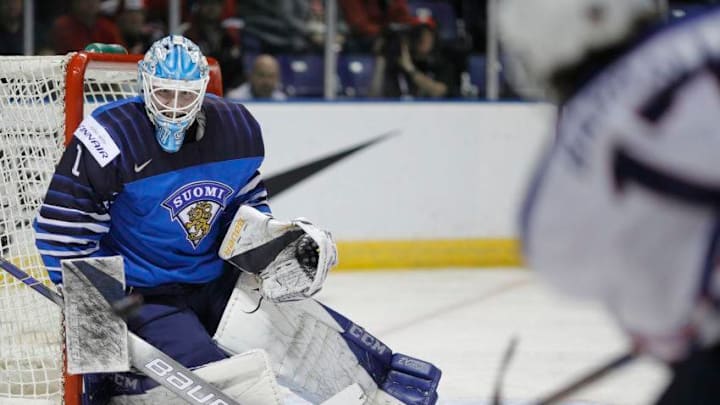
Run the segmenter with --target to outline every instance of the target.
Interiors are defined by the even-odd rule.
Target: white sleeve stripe
[[[52,225],[69,228],[83,228],[98,233],[106,233],[109,231],[109,227],[100,224],[84,222],[80,223],[71,222],[55,220],[45,218],[38,214],[36,218],[38,223],[43,224]]]
[[[109,214],[100,214],[82,211],[81,210],[64,207],[48,204],[43,204],[44,207],[46,207],[57,210],[76,213],[86,215],[94,219],[101,221],[109,221],[111,218]]]
[[[260,175],[257,172],[252,179],[241,189],[237,192],[237,195],[242,195],[249,192],[255,188],[259,184],[262,179]]]
[[[246,205],[252,206],[254,207],[260,205],[267,205],[269,208],[269,204],[268,201],[264,199],[265,200],[258,200],[247,203]]]
[[[46,266],[46,270],[49,272],[52,271],[57,272],[61,272],[61,267],[54,267]]]
[[[62,242],[84,244],[93,243],[97,243],[98,241],[90,239],[80,238],[54,234],[44,233],[36,233],[36,239],[41,240],[57,241]]]
[[[39,249],[38,252],[43,255],[51,256],[56,257],[66,257],[83,256],[88,255],[97,251],[101,248],[97,246],[92,248],[78,251],[63,251],[49,250]]]
[[[250,202],[257,200],[261,200],[260,199],[266,200],[268,195],[267,190],[264,189],[251,196],[245,201]]]

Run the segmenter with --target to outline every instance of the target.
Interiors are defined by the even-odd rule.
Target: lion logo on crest
[[[210,229],[210,221],[212,218],[212,207],[210,203],[206,201],[201,201],[189,210],[188,215],[189,221],[183,224],[187,232],[189,240],[196,245],[206,236]]]

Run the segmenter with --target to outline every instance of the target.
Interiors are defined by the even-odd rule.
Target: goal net
[[[100,105],[137,95],[137,65],[140,55],[95,54],[81,52],[62,56],[18,56],[0,57],[0,255],[47,285],[52,285],[35,247],[32,222],[66,142],[83,117]],[[77,379],[63,375],[63,355],[62,313],[58,307],[12,277],[0,271],[0,403],[75,403],[80,393],[66,393],[66,385],[78,390]],[[208,91],[221,94],[219,67],[211,60],[211,80]]]

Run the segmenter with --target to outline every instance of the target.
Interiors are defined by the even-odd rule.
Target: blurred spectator
[[[99,9],[99,13],[104,16],[114,19],[120,8],[121,4],[124,0],[100,0]]]
[[[183,34],[195,42],[201,49],[204,55],[216,58],[220,65],[223,77],[223,84],[226,89],[239,85],[242,81],[244,76],[242,60],[241,37],[241,26],[238,19],[223,19],[224,0],[195,0],[190,23],[186,30]]]
[[[154,22],[162,22],[162,25],[168,26],[169,0],[145,0],[145,4],[147,11],[147,21]],[[236,0],[223,0],[222,19],[236,17]],[[188,21],[191,16],[191,6],[194,6],[197,2],[197,0],[180,0],[181,18],[182,21]]]
[[[480,23],[479,7],[486,7],[485,0],[450,0],[446,2],[432,1],[424,1],[413,3],[410,7],[413,13],[420,21],[427,20],[433,20],[437,25],[435,30],[436,34],[434,44],[435,59],[445,59],[453,71],[445,73],[446,77],[451,77],[461,83],[460,77],[468,77],[464,74],[468,69],[468,60],[473,49],[473,37],[467,30],[468,25],[474,28]],[[462,12],[467,12],[472,20],[478,19],[469,25],[464,22],[466,21],[462,16]],[[463,96],[475,96],[469,90],[467,79]],[[459,89],[456,95],[454,90],[450,96],[455,96],[461,94]],[[484,40],[481,44],[484,53],[485,44]]]
[[[51,55],[55,54],[50,41],[49,34],[55,20],[59,16],[66,12],[69,0],[54,0],[52,1],[35,1],[34,33],[36,42],[36,54]]]
[[[150,23],[146,22],[146,18],[147,12],[145,8],[143,0],[120,0],[114,13],[116,23],[127,46],[128,52],[132,54],[142,54],[148,49],[151,44],[165,35],[163,27],[160,23]]]
[[[63,54],[74,51],[81,50],[87,45],[94,42],[108,43],[126,45],[116,24],[108,18],[100,15],[100,0],[70,0],[69,5],[69,13],[58,17],[54,22],[50,35],[50,41],[55,52],[59,54]]]
[[[310,38],[311,44],[320,48],[324,48],[326,31],[327,30],[325,20],[325,9],[323,0],[304,0],[310,4],[310,15],[307,22],[310,34]],[[348,32],[348,28],[341,11],[338,9],[335,44],[336,44],[341,48],[344,43]]]
[[[165,26],[168,26],[169,5],[170,1],[168,0],[146,0],[145,3],[147,15],[146,16],[147,21],[158,22]],[[187,0],[180,0],[180,15],[181,21],[187,21],[190,17],[190,6]]]
[[[35,1],[35,16],[38,22],[42,23],[46,23],[49,25],[60,15],[66,12],[69,0],[56,0],[52,1]]]
[[[16,55],[23,54],[23,0],[0,0],[0,55]]]
[[[245,23],[245,38],[244,43],[247,50],[256,52],[279,53],[292,53],[315,52],[321,51],[324,45],[325,24],[324,19],[324,6],[322,0],[242,0],[240,9],[241,15]],[[343,40],[344,24],[340,23],[338,31],[340,34],[337,39],[340,44]]]
[[[369,52],[378,45],[376,43],[391,23],[408,24],[412,23],[413,19],[408,7],[407,0],[339,0],[339,4],[350,30],[350,36],[347,42],[347,51],[352,52]]]
[[[262,54],[255,58],[253,65],[248,81],[239,87],[231,90],[225,96],[229,98],[246,100],[257,99],[285,100],[286,96],[280,89],[281,85],[280,70],[278,62],[273,56],[266,54]]]
[[[451,62],[443,56],[437,45],[437,37],[436,26],[433,20],[419,21],[407,28],[400,28],[394,31],[394,35],[387,36],[381,49],[377,49],[377,54],[371,96],[394,97],[432,98],[455,97],[459,95],[459,79]]]

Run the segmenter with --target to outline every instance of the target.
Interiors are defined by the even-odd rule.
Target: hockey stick
[[[566,386],[559,389],[536,402],[535,405],[550,405],[566,398],[580,389],[595,382],[612,372],[633,361],[636,357],[635,351],[629,351],[618,356],[580,377]]]
[[[153,380],[171,391],[184,401],[191,404],[222,405],[241,405],[210,384],[206,382],[182,365],[132,332],[128,332],[131,365]],[[64,304],[63,297],[4,258],[0,257],[0,267],[14,277],[62,308]]]
[[[513,336],[510,341],[501,360],[496,377],[494,390],[491,403],[493,405],[501,405],[502,403],[501,397],[502,387],[507,369],[516,349],[518,341],[517,336]]]
[[[533,402],[533,405],[551,405],[565,399],[570,395],[583,388],[599,380],[608,374],[618,369],[634,360],[636,356],[635,351],[629,351],[620,355],[601,365],[570,383],[539,400]],[[496,379],[491,404],[494,405],[503,405],[501,390],[505,375],[515,351],[519,339],[515,335],[509,343],[501,360]]]

